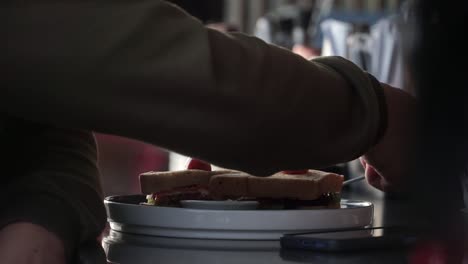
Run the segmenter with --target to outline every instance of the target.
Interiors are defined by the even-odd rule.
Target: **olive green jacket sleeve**
[[[356,158],[367,150],[375,141],[380,122],[379,107],[372,85],[366,75],[353,64],[341,58],[324,58],[308,61],[286,50],[242,34],[224,34],[204,27],[200,22],[173,5],[157,0],[37,1],[8,1],[0,4],[0,34],[7,39],[0,50],[0,66],[7,71],[1,81],[0,111],[30,120],[132,137],[190,156],[201,158],[220,166],[238,169],[261,175],[288,168],[318,168]]]
[[[2,224],[20,220],[29,220],[45,226],[73,245],[98,234],[105,220],[99,189],[98,174],[95,163],[96,155],[92,136],[81,129],[136,138],[190,156],[201,158],[220,166],[243,170],[258,175],[265,175],[283,169],[318,168],[356,158],[367,150],[376,140],[382,121],[377,95],[367,75],[350,62],[336,57],[308,61],[284,49],[266,44],[260,40],[241,34],[225,34],[206,28],[198,21],[173,5],[157,0],[101,0],[97,1],[61,0],[8,1],[0,2],[0,33],[4,40],[0,45],[0,66],[2,70],[0,81],[0,112],[34,122],[49,124],[50,126],[19,124],[3,127],[9,148],[8,172],[2,185]],[[59,211],[63,219],[56,217]]]
[[[41,225],[57,235],[64,243],[67,255],[71,256],[81,242],[96,239],[103,229],[106,220],[99,180],[99,173],[96,165],[97,157],[96,147],[93,135],[87,132],[53,127],[35,124],[16,119],[0,119],[0,140],[2,148],[1,162],[2,170],[0,192],[0,228],[13,222],[24,221]]]

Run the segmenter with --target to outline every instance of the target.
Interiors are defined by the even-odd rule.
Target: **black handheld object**
[[[315,251],[336,252],[383,248],[404,248],[410,246],[418,240],[418,232],[407,228],[399,227],[371,227],[367,228],[340,230],[331,230],[319,232],[315,232],[284,235],[280,240],[282,249],[298,249]]]

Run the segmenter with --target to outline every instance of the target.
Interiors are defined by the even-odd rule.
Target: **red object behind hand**
[[[189,159],[189,160],[187,163],[187,169],[195,169],[207,171],[211,171],[211,166],[210,164],[205,162],[201,160],[195,159]]]

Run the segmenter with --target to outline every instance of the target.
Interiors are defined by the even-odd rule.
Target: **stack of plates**
[[[285,234],[328,229],[363,227],[372,224],[373,214],[373,206],[370,202],[362,201],[342,200],[340,209],[312,209],[290,210],[254,210],[251,203],[236,205],[231,201],[227,208],[221,208],[219,203],[198,204],[197,202],[185,205],[192,208],[176,208],[141,205],[145,200],[144,195],[132,195],[130,196],[113,196],[105,199],[105,204],[111,229],[117,231],[133,234],[149,235],[166,237],[183,238],[212,239],[247,240],[277,240]],[[194,207],[211,209],[193,209]]]

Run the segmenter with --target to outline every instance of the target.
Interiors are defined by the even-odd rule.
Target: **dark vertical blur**
[[[466,110],[468,81],[468,73],[466,65],[468,44],[465,35],[468,29],[468,1],[438,0],[420,0],[415,6],[416,16],[415,33],[418,39],[414,43],[411,59],[411,71],[417,94],[421,103],[421,123],[419,160],[417,168],[417,175],[414,187],[416,197],[413,212],[423,218],[434,227],[438,234],[445,234],[452,238],[456,235],[461,234],[461,222],[457,222],[463,204],[461,179],[467,164],[468,137],[467,130],[468,123]]]
[[[169,0],[179,6],[189,13],[193,16],[196,17],[205,23],[222,21],[223,19],[224,1],[220,0]]]

